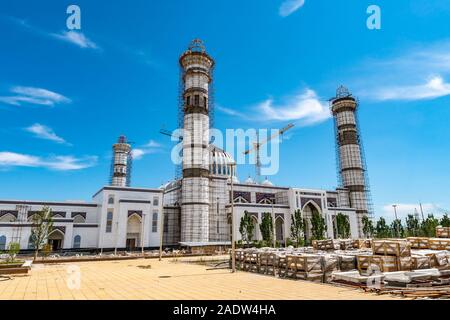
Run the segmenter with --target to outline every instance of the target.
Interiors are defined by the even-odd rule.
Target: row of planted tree
[[[440,219],[436,218],[433,214],[429,214],[427,218],[420,220],[414,215],[408,215],[404,222],[400,219],[396,219],[392,223],[388,224],[382,216],[375,222],[367,217],[363,217],[362,221],[363,225],[363,233],[366,238],[395,238],[418,237],[436,237],[436,226],[450,227],[450,219],[447,213]],[[312,240],[322,240],[326,238],[326,230],[327,228],[325,220],[320,213],[316,212],[312,213],[311,217],[303,217],[300,210],[296,210],[291,216],[290,237],[281,242],[276,241],[276,246],[291,245],[298,247],[310,245]],[[263,213],[260,225],[255,225],[252,215],[245,211],[240,223],[239,231],[242,239],[238,242],[238,246],[273,247],[274,231],[273,218],[270,213]],[[334,229],[337,234],[337,238],[346,239],[351,237],[350,224],[349,217],[339,212],[335,218],[334,225]],[[259,227],[262,239],[258,241],[255,238],[255,227]],[[309,232],[310,237],[306,237]],[[307,229],[309,225],[310,230]]]
[[[29,240],[29,249],[34,250],[34,261],[38,256],[39,252],[41,252],[45,258],[47,256],[53,251],[51,245],[47,243],[48,237],[53,230],[53,220],[52,209],[48,207],[44,207],[42,210],[35,212],[32,216],[32,223],[31,234]],[[16,242],[10,242],[4,252],[0,252],[0,254],[6,254],[8,258],[6,260],[6,264],[13,264],[19,261],[15,259],[20,251],[20,243]]]

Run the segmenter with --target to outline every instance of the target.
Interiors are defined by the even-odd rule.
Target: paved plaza
[[[226,300],[253,299],[267,300],[276,299],[334,299],[345,300],[378,299],[392,299],[391,297],[365,293],[360,290],[304,281],[283,280],[269,276],[240,272],[233,274],[226,269],[218,270],[207,270],[208,266],[183,262],[179,259],[167,258],[160,262],[156,259],[143,259],[119,261],[88,262],[34,265],[28,276],[16,276],[9,280],[0,282],[0,300],[14,300],[19,299],[36,300],[70,300],[99,299],[103,300],[118,299],[165,299],[170,300],[203,299],[207,300],[214,299]]]

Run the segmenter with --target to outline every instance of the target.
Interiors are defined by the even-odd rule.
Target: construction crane
[[[277,137],[284,134],[287,131],[294,127],[294,123],[293,125],[292,123],[281,129],[276,133],[271,136],[267,139],[261,142],[259,140],[259,133],[257,130],[257,141],[253,143],[253,147],[245,151],[244,150],[244,155],[248,155],[253,152],[256,152],[256,182],[260,183],[261,181],[261,161],[260,148],[264,145],[272,140]]]
[[[177,136],[171,131],[167,130],[163,128],[161,130],[160,128],[160,133],[167,136],[172,137],[178,138],[181,142],[183,139],[182,135]]]

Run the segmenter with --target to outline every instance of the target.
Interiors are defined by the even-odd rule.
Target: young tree
[[[383,238],[389,238],[391,234],[390,233],[390,229],[385,220],[383,217],[380,217],[376,224],[376,237],[380,239]]]
[[[273,239],[273,221],[272,217],[270,213],[263,213],[262,220],[260,225],[260,229],[263,240],[268,243],[271,244]]]
[[[363,232],[365,236],[365,237],[370,238],[373,236],[374,232],[374,230],[373,221],[366,216],[363,216],[362,220],[363,226]]]
[[[391,230],[391,236],[401,238],[405,237],[404,236],[404,228],[400,219],[395,219],[391,224],[390,228]]]
[[[244,216],[241,218],[239,230],[241,234],[242,240],[246,242],[248,246],[252,240],[254,230],[254,226],[252,218],[250,214],[246,211],[244,211]]]
[[[35,250],[34,256],[34,260],[36,260],[40,249],[42,249],[46,243],[49,235],[53,228],[53,224],[52,211],[49,207],[44,207],[32,216],[32,222],[33,224],[31,232],[31,238],[32,244]]]
[[[16,242],[10,242],[7,249],[8,258],[7,261],[9,263],[14,263],[17,255],[20,251],[20,244]]]
[[[415,215],[409,214],[406,219],[406,235],[409,237],[416,237],[420,236],[421,232],[420,224],[419,220],[414,216]]]
[[[350,237],[350,226],[349,217],[339,212],[336,216],[336,224],[338,237],[342,239],[346,239]]]
[[[447,213],[445,213],[440,222],[440,225],[443,227],[450,227],[450,219]]]
[[[300,247],[304,234],[304,220],[301,213],[301,210],[297,209],[299,210],[295,210],[293,215],[291,215],[291,236],[296,242],[296,247]]]
[[[320,213],[316,211],[313,211],[312,216],[310,220],[311,221],[311,225],[312,239],[315,240],[323,240],[326,228],[326,224],[324,219]]]
[[[436,218],[435,218],[433,214],[429,214],[425,221],[422,221],[421,227],[423,236],[428,237],[435,237],[436,235],[436,228],[439,224],[439,220]]]

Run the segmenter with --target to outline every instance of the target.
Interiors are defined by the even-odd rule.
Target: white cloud
[[[444,40],[439,42],[430,44],[423,44],[418,47],[409,47],[407,51],[403,51],[384,59],[367,59],[358,64],[357,67],[349,71],[354,72],[353,80],[348,81],[355,90],[357,95],[365,99],[371,99],[377,101],[409,101],[429,99],[434,99],[450,95],[450,83],[444,80],[450,78],[450,40]]]
[[[285,0],[281,5],[279,9],[279,12],[280,16],[285,17],[290,15],[302,7],[304,6],[305,0]]]
[[[133,148],[132,151],[132,155],[134,160],[138,160],[142,159],[145,155],[157,153],[161,151],[163,146],[157,142],[153,140],[150,140],[150,141],[139,148]]]
[[[70,99],[58,93],[45,89],[41,88],[29,87],[18,86],[14,87],[9,91],[15,95],[4,96],[0,96],[0,102],[12,105],[19,106],[23,103],[40,105],[53,106],[56,104],[66,103],[70,103],[72,101]]]
[[[45,168],[58,171],[68,171],[84,169],[95,165],[97,161],[97,157],[93,156],[89,156],[81,158],[77,158],[72,156],[55,156],[47,158],[36,156],[11,152],[0,152],[0,167],[28,167]]]
[[[407,203],[396,204],[397,217],[403,221],[405,220],[408,215],[413,214],[417,211],[421,220],[421,211],[419,203],[415,204]],[[435,217],[441,217],[445,210],[440,207],[439,205],[431,203],[423,203],[422,207],[425,218],[430,214],[434,214]],[[394,211],[393,204],[388,204],[381,206],[376,218],[382,217],[381,216],[385,218],[389,222],[393,221],[395,217]]]
[[[245,117],[245,115],[235,110],[218,105],[216,105],[215,108],[223,113],[228,115],[235,116],[243,118]]]
[[[31,32],[32,32],[41,36],[48,37],[71,43],[82,48],[101,49],[98,45],[88,38],[81,32],[71,31],[63,31],[59,33],[52,33],[30,24],[26,20],[14,17],[8,17],[9,20],[18,25],[26,29]]]
[[[140,160],[146,153],[143,149],[135,148],[132,151],[132,155],[134,160]]]
[[[50,128],[46,126],[36,123],[29,127],[25,128],[25,130],[32,133],[38,138],[53,141],[60,144],[68,144],[64,139],[56,135],[54,131]]]
[[[406,86],[400,86],[382,87],[373,92],[373,98],[380,101],[393,100],[415,100],[432,99],[445,96],[450,95],[450,83],[446,83],[441,76],[435,76],[427,82],[423,84]]]
[[[58,34],[52,34],[54,37],[60,40],[68,42],[76,45],[82,48],[87,48],[98,49],[99,47],[95,43],[85,36],[82,32],[70,31],[63,31],[62,33]]]
[[[257,105],[256,109],[262,114],[264,121],[298,121],[304,125],[309,125],[322,122],[331,117],[331,114],[327,103],[322,102],[314,91],[310,89],[307,89],[302,92],[295,95],[283,104],[279,105],[274,104],[273,99],[268,99]]]
[[[152,148],[159,148],[163,146],[157,142],[153,140],[150,140],[146,145],[145,143],[145,147]]]

